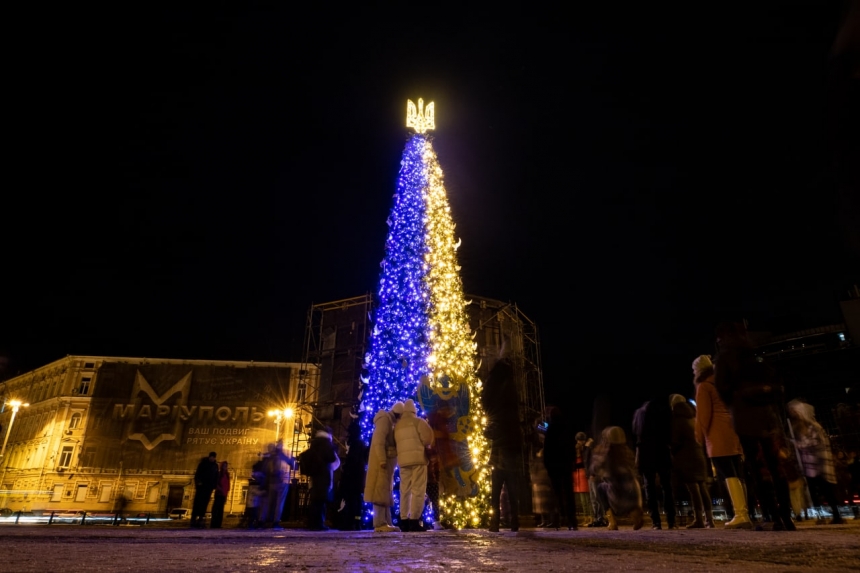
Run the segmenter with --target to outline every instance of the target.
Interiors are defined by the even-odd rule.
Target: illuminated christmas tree
[[[478,399],[482,384],[476,375],[476,346],[469,324],[456,254],[454,226],[443,181],[443,174],[427,131],[434,128],[434,103],[428,103],[426,111],[420,98],[417,106],[410,100],[407,107],[407,126],[415,130],[403,153],[394,204],[388,220],[389,229],[368,356],[362,408],[367,414],[362,421],[365,438],[372,434],[372,415],[380,409],[389,409],[398,400],[414,399],[422,414],[431,417],[438,436],[445,435],[446,454],[440,472],[439,514],[443,526],[457,528],[481,526],[488,516],[490,484],[488,463],[489,449],[483,434],[486,421]]]

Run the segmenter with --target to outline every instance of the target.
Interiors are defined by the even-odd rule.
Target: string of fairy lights
[[[394,204],[388,219],[389,230],[381,272],[370,347],[365,359],[367,378],[363,379],[362,410],[368,414],[362,417],[363,436],[369,440],[373,430],[372,417],[379,409],[389,409],[397,401],[415,398],[422,380],[428,380],[431,389],[444,383],[446,392],[464,392],[468,398],[468,411],[457,420],[458,437],[467,445],[462,476],[466,492],[440,492],[439,507],[440,521],[447,527],[458,529],[481,526],[488,516],[490,491],[489,445],[484,437],[486,419],[480,405],[481,382],[476,375],[476,347],[470,327],[456,253],[455,228],[443,180],[443,172],[426,131],[434,128],[434,103],[429,103],[425,109],[420,98],[416,107],[410,100],[407,106],[407,126],[416,130],[403,151]]]

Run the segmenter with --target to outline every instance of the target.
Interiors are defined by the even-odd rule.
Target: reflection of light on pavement
[[[261,567],[278,564],[282,564],[284,559],[284,553],[283,548],[260,548],[255,560],[257,565]]]

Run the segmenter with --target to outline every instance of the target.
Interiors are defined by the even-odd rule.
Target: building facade
[[[0,464],[0,506],[14,510],[114,512],[122,499],[127,513],[162,514],[179,507],[189,507],[193,498],[193,475],[200,460],[213,450],[220,461],[228,461],[234,484],[225,509],[229,512],[243,511],[250,468],[269,443],[310,427],[310,419],[284,417],[297,404],[299,380],[313,379],[317,369],[296,363],[268,363],[80,356],[69,356],[0,383],[4,407],[0,417],[0,436],[7,442]],[[22,403],[14,415],[9,404]]]

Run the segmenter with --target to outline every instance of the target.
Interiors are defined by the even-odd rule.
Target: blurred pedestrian
[[[606,517],[609,530],[618,530],[617,517],[628,516],[632,518],[634,531],[640,529],[643,524],[642,496],[634,454],[629,446],[623,429],[617,426],[609,426],[603,430],[600,441],[592,453],[591,471],[597,484],[596,489],[602,506],[606,508]]]
[[[332,440],[331,429],[327,427],[316,432],[314,438],[310,441],[308,449],[300,455],[300,468],[303,474],[309,476],[311,485],[308,495],[308,529],[312,531],[326,531],[330,529],[326,524],[327,505],[333,500],[333,473],[340,465],[340,460]]]
[[[266,480],[264,468],[264,454],[260,454],[258,460],[252,465],[251,472],[248,482],[248,491],[246,495],[245,510],[244,514],[238,526],[253,529],[258,528],[261,508],[267,499],[268,495],[266,489]]]
[[[264,466],[267,485],[267,500],[261,511],[260,521],[262,527],[270,527],[275,530],[282,530],[281,521],[283,514],[283,510],[291,479],[291,471],[295,463],[294,458],[284,451],[284,445],[282,439],[270,444]]]
[[[837,480],[829,437],[824,429],[816,419],[813,406],[800,400],[793,400],[787,404],[787,410],[794,436],[795,445],[799,453],[803,471],[813,504],[817,506],[818,499],[823,498],[829,504],[832,514],[831,524],[845,523],[838,510],[838,499],[836,493]]]

